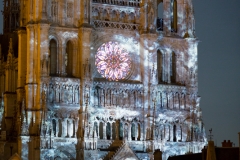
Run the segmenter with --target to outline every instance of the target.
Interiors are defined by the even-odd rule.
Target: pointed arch
[[[73,54],[74,50],[73,43],[70,41],[68,41],[66,45],[66,50],[64,60],[65,58],[65,63],[64,63],[66,70],[67,76],[73,76]]]
[[[51,75],[56,75],[57,73],[57,57],[58,59],[57,52],[57,43],[55,39],[51,39],[50,42],[49,46],[50,56],[50,75],[53,76]]]

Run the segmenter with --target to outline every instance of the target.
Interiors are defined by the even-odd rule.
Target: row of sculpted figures
[[[123,11],[116,9],[106,8],[106,9],[98,7],[93,7],[92,11],[93,19],[95,20],[110,21],[114,22],[131,23],[136,23],[136,21],[139,17],[139,12],[137,11]]]
[[[173,92],[158,92],[156,98],[156,106],[159,108],[172,109],[185,110],[186,108],[186,95],[185,93]]]
[[[43,88],[42,95],[42,99],[47,102],[50,103],[56,103],[73,104],[79,104],[80,98],[80,85],[76,84],[64,83],[48,83],[50,84],[45,84]]]
[[[143,92],[142,90],[138,90],[132,89],[134,90],[128,89],[124,89],[106,88],[96,88],[94,91],[94,106],[96,106],[111,107],[109,106],[115,107],[119,106],[120,107],[129,107],[133,108],[137,107],[142,107],[143,101]]]

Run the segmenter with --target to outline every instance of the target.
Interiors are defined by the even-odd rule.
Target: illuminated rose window
[[[116,42],[110,42],[102,44],[99,48],[98,47],[97,53],[95,56],[95,64],[99,73],[104,77],[109,80],[113,81],[117,81],[123,79],[124,79],[129,75],[131,68],[131,59],[129,53]]]

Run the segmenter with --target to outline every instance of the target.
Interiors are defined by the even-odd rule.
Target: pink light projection
[[[119,42],[114,42],[110,41],[110,42],[105,43],[100,46],[97,51],[97,53],[95,56],[95,64],[99,73],[105,78],[111,81],[116,81],[124,79],[127,77],[131,70],[132,62],[131,63],[131,58],[128,52],[117,43]]]

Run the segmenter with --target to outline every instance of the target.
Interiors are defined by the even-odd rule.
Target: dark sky
[[[224,0],[194,0],[196,27],[196,34],[200,41],[198,49],[198,53],[199,57],[198,61],[199,67],[199,94],[201,97],[201,101],[200,105],[203,111],[203,119],[205,124],[206,134],[209,135],[208,129],[212,128],[213,130],[214,140],[219,146],[224,139],[233,141],[238,147],[238,132],[240,132],[240,13],[239,8],[240,4],[240,0],[232,0],[228,1]]]
[[[219,147],[224,139],[233,141],[237,147],[238,145],[238,132],[240,132],[240,57],[240,13],[239,8],[240,4],[240,0],[232,0],[228,1],[224,0],[193,0],[195,12],[196,28],[196,35],[200,41],[198,49],[199,59],[198,58],[199,68],[199,95],[202,96],[200,105],[203,112],[203,118],[205,125],[207,135],[209,134],[208,130],[212,127],[215,142]],[[2,17],[0,17],[0,33],[2,33]],[[2,0],[0,0],[0,10],[2,10]]]

